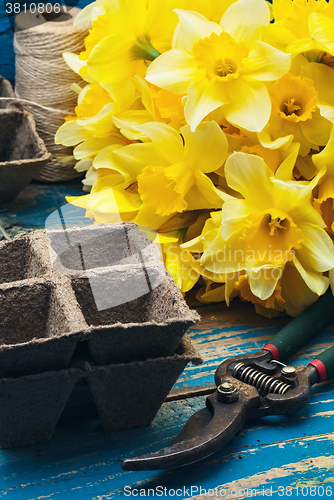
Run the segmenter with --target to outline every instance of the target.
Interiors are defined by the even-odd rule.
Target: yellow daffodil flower
[[[270,144],[269,136],[273,142],[279,138],[285,139],[288,144],[292,136],[296,142],[300,143],[300,155],[305,156],[309,153],[310,149],[318,149],[326,144],[329,138],[332,125],[331,122],[322,116],[318,107],[318,93],[315,88],[312,80],[308,78],[302,78],[288,73],[274,83],[270,90],[270,94],[272,102],[272,114],[268,124],[262,132],[257,135],[263,147]]]
[[[225,160],[227,151],[227,141],[223,132],[215,122],[204,122],[195,133],[191,132],[189,126],[185,126],[180,129],[180,134],[167,124],[154,122],[143,125],[137,128],[149,138],[150,142],[139,144],[133,144],[113,151],[115,162],[120,170],[127,172],[132,176],[133,182],[138,181],[138,191],[145,206],[149,207],[152,212],[162,217],[186,210],[195,210],[209,208],[219,208],[223,202],[220,193],[206,174],[219,168]]]
[[[257,313],[270,318],[277,316],[281,312],[285,311],[289,315],[293,317],[297,316],[316,301],[319,295],[310,289],[293,262],[288,262],[285,266],[281,277],[278,281],[272,294],[267,300],[262,300],[251,292],[248,274],[244,273],[234,283],[234,294],[236,291],[242,300],[249,301],[255,304],[255,309]]]
[[[332,65],[334,61],[334,45],[332,33],[334,28],[334,7],[332,2],[324,0],[273,0],[273,14],[275,23],[267,27],[268,42],[277,42],[280,46],[285,45],[287,51],[295,56],[301,53],[306,57],[308,61],[314,61],[321,62]]]
[[[319,296],[323,293],[328,285],[328,280],[320,274],[332,268],[334,262],[333,243],[324,230],[325,224],[320,215],[312,206],[310,201],[312,186],[302,185],[282,181],[273,177],[272,172],[261,158],[243,153],[235,153],[227,159],[225,170],[228,186],[243,195],[244,199],[228,198],[223,205],[221,229],[217,229],[216,236],[204,251],[201,261],[202,266],[215,274],[224,274],[239,273],[243,270],[247,271],[251,292],[262,300],[268,299],[273,293],[287,263],[292,262],[310,289]]]
[[[131,142],[119,131],[113,120],[114,114],[121,113],[136,103],[138,96],[136,84],[129,80],[123,86],[102,86],[98,84],[91,84],[83,89],[78,98],[78,105],[75,109],[76,117],[65,122],[58,130],[55,137],[55,142],[67,146],[75,146],[73,153],[74,157],[77,161],[75,169],[80,172],[87,172],[86,177],[83,183],[88,190],[98,179],[97,169],[102,165],[106,169],[115,168],[106,159],[106,153],[127,145]],[[124,182],[123,172],[117,172],[115,179],[115,185]]]
[[[120,113],[113,117],[113,121],[123,136],[129,139],[144,142],[148,140],[147,136],[138,129],[139,126],[149,122],[162,122],[172,124],[173,128],[177,129],[185,123],[183,107],[180,97],[151,85],[141,78],[137,76],[138,88],[141,98],[141,106],[138,105],[138,109],[133,109]]]
[[[173,33],[178,21],[177,16],[172,10],[182,4],[183,0],[137,0],[109,0],[105,7],[105,14],[97,19],[93,24],[86,52],[82,57],[88,56],[86,69],[89,76],[100,83],[113,84],[135,75],[144,76],[147,68],[147,62],[152,61],[163,52],[169,50],[171,46]]]
[[[276,80],[286,73],[290,66],[290,56],[258,40],[261,28],[270,22],[269,8],[264,0],[238,0],[227,9],[219,24],[210,21],[195,11],[177,10],[180,22],[174,42],[173,49],[163,54],[153,61],[148,69],[146,79],[155,85],[173,93],[187,96],[185,107],[185,117],[192,130],[211,112],[219,107],[229,122],[247,130],[257,132],[261,131],[269,120],[271,108],[270,98],[264,82]]]
[[[227,152],[227,141],[224,134],[215,122],[205,122],[192,133],[188,125],[180,128],[180,134],[170,127],[162,124],[145,124],[140,128],[153,142],[146,144],[146,148],[149,153],[147,164],[138,177],[138,190],[142,200],[146,205],[155,207],[156,213],[162,216],[169,215],[175,212],[205,208],[219,208],[222,203],[222,199],[212,181],[205,175],[219,168],[225,160]],[[144,145],[133,145],[132,149],[140,149]]]

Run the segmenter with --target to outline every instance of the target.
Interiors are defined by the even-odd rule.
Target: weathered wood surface
[[[119,462],[124,457],[155,449],[167,444],[179,431],[187,419],[205,404],[204,396],[166,403],[162,407],[152,425],[148,428],[103,434],[95,413],[74,412],[70,402],[51,441],[37,445],[2,451],[0,457],[0,498],[5,497],[15,500],[41,499],[64,500],[76,498],[94,500],[124,497],[124,487],[143,488],[142,493],[160,487],[169,490],[166,498],[173,497],[173,490],[180,489],[178,498],[205,498],[201,491],[217,488],[216,498],[222,498],[225,491],[232,498],[246,498],[256,490],[259,497],[264,487],[274,497],[278,498],[279,487],[292,487],[292,498],[297,498],[297,486],[300,497],[309,498],[320,498],[322,494],[313,497],[306,488],[322,486],[334,488],[334,436],[333,432],[334,416],[334,387],[328,382],[315,387],[310,404],[301,413],[288,417],[269,417],[248,423],[242,432],[229,443],[226,448],[205,461],[176,470],[164,472],[123,472]],[[201,307],[202,324],[191,330],[190,335],[197,349],[205,359],[205,363],[198,367],[189,366],[174,387],[174,391],[212,385],[214,370],[221,360],[231,355],[257,350],[285,323],[284,319],[270,321],[255,315],[251,305],[236,301],[229,310],[224,306]],[[296,366],[305,363],[332,341],[334,329],[328,329],[302,351],[295,361]]]

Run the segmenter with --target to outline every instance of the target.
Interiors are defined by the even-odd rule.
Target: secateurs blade
[[[299,372],[293,366],[287,366],[282,363],[308,341],[334,321],[334,298],[330,290],[324,296],[285,327],[260,351],[252,354],[233,357],[224,361],[216,370],[215,379],[217,390],[206,399],[206,407],[194,414],[187,422],[179,434],[170,445],[159,450],[123,460],[122,465],[123,470],[159,470],[187,465],[208,457],[220,449],[240,431],[247,420],[269,415],[290,414],[300,410],[306,406],[311,394],[311,386],[334,377],[334,346],[326,350]]]

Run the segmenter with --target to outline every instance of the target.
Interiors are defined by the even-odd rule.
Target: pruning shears
[[[166,448],[122,460],[122,469],[127,470],[156,470],[172,468],[187,465],[208,457],[220,449],[240,431],[247,420],[270,415],[286,415],[300,410],[306,406],[311,396],[311,386],[334,377],[334,346],[324,351],[306,366],[298,371],[292,366],[287,366],[282,363],[327,326],[334,322],[334,298],[330,289],[315,303],[287,325],[264,346],[261,351],[251,354],[232,357],[221,363],[215,373],[216,391],[206,398],[206,407],[194,414],[187,422],[177,437]]]

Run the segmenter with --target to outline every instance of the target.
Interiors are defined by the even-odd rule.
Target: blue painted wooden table
[[[193,465],[165,472],[123,472],[119,463],[123,458],[159,448],[167,444],[180,430],[188,418],[205,404],[205,395],[214,387],[213,376],[215,369],[222,360],[230,356],[259,350],[289,320],[285,317],[269,320],[255,314],[252,305],[235,300],[229,309],[223,304],[197,307],[202,317],[201,323],[190,331],[191,340],[206,362],[197,367],[189,365],[180,377],[152,424],[146,428],[107,433],[103,432],[93,406],[84,388],[76,390],[67,405],[53,437],[49,442],[10,450],[3,450],[0,455],[0,497],[12,500],[35,500],[40,499],[63,500],[73,499],[102,500],[115,498],[152,497],[191,499],[268,497],[275,498],[334,498],[334,386],[329,382],[314,387],[311,402],[303,411],[290,417],[269,417],[250,422],[225,448],[208,459]],[[43,227],[45,217],[53,210],[65,203],[64,195],[80,194],[80,185],[76,182],[59,186],[29,185],[19,196],[14,203],[0,209],[0,224],[10,232],[10,226]],[[291,362],[299,368],[334,341],[334,328],[329,328],[303,349]]]

